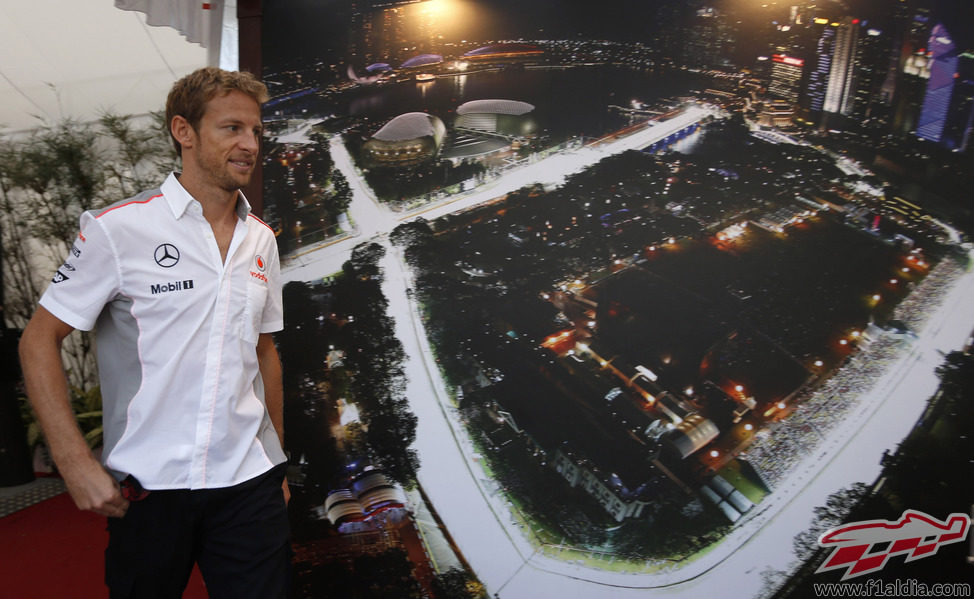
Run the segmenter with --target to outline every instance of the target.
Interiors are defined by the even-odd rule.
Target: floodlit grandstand
[[[384,474],[377,470],[366,470],[351,482],[351,489],[345,488],[333,491],[328,495],[324,505],[327,518],[336,526],[345,522],[366,520],[383,509],[391,507],[402,507],[404,503],[402,492],[389,481]]]
[[[342,489],[330,493],[326,499],[325,504],[325,510],[327,517],[333,524],[337,524],[347,521],[361,520],[365,518],[365,512],[362,505],[351,491],[346,489]]]

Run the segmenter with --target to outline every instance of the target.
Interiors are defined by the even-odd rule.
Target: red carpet
[[[108,545],[105,518],[76,508],[66,492],[49,499],[0,518],[0,596],[21,599],[92,599],[109,597],[103,581],[104,567],[104,549]],[[207,595],[199,571],[195,569],[183,599],[205,599]]]

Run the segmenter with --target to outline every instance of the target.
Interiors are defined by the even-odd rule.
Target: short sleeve
[[[105,305],[114,298],[119,288],[119,274],[117,258],[109,236],[102,224],[90,213],[86,212],[80,217],[81,228],[64,262],[56,271],[39,303],[56,317],[76,329],[91,330]]]
[[[279,254],[275,239],[272,237],[270,243],[268,266],[268,295],[263,310],[259,332],[264,333],[276,332],[282,330],[284,325],[283,314],[282,283],[281,279]]]

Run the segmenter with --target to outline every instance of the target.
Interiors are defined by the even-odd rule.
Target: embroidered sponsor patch
[[[164,268],[169,268],[174,266],[179,262],[180,256],[180,252],[173,244],[167,243],[158,245],[154,252],[154,259],[157,264]]]
[[[182,280],[150,285],[150,293],[154,295],[158,294],[194,289],[194,280]]]

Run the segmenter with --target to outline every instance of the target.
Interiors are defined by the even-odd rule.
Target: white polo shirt
[[[159,190],[146,192],[96,213],[87,211],[81,218],[81,230],[65,263],[59,269],[39,303],[65,323],[82,330],[95,329],[103,408],[105,466],[121,478],[132,473],[147,489],[220,488],[247,481],[286,460],[263,400],[256,350],[257,335],[283,329],[282,299],[277,242],[269,227],[253,215],[242,193],[237,207],[238,219],[225,263],[200,205],[171,173]]]

